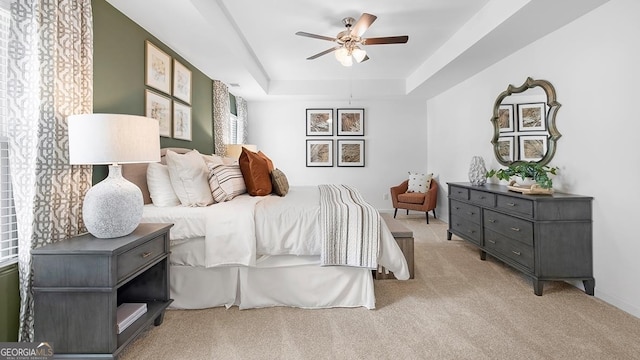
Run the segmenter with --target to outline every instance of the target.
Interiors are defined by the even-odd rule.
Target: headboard
[[[138,186],[142,192],[144,204],[149,204],[152,202],[147,184],[147,178],[146,176],[148,164],[146,163],[139,164],[122,164],[122,173],[123,177]],[[177,148],[163,148],[161,151],[161,163],[166,164],[165,158],[167,149],[173,151],[179,154],[185,154],[193,149]]]

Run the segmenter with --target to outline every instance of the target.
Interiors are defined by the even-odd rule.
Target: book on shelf
[[[147,309],[147,303],[123,303],[117,307],[117,333],[119,334],[122,332],[134,322],[146,313]]]

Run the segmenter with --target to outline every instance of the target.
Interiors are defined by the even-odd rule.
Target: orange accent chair
[[[433,217],[436,218],[435,210],[437,203],[437,195],[438,185],[436,181],[432,178],[429,190],[425,193],[413,192],[407,194],[408,184],[409,180],[406,180],[401,184],[390,189],[392,202],[395,209],[394,214],[395,219],[398,209],[407,209],[407,216],[410,210],[421,211],[425,212],[427,224],[429,223],[429,213],[430,209],[433,213]]]

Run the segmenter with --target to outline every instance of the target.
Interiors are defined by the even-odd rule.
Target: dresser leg
[[[594,296],[595,280],[596,279],[589,279],[587,280],[583,280],[584,287],[585,289],[585,293],[589,295]]]
[[[540,296],[542,296],[543,292],[543,281],[541,281],[537,279],[533,279],[533,286],[535,295]]]
[[[482,261],[486,260],[486,255],[487,255],[485,251],[481,250],[480,251],[480,258]]]
[[[154,325],[156,326],[160,326],[163,322],[165,312],[163,310],[156,318],[154,321]]]
[[[451,240],[452,238],[452,233],[449,231],[447,231],[447,240]]]

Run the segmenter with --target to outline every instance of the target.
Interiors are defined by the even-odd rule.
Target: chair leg
[[[392,217],[396,218],[397,213],[398,209],[396,208],[395,207],[394,216]]]
[[[434,209],[432,209],[434,219],[437,219],[435,211],[435,207]]]
[[[406,210],[406,215],[409,215],[409,209]]]
[[[427,224],[429,224],[429,215],[428,210],[426,213],[425,211],[426,219]]]

